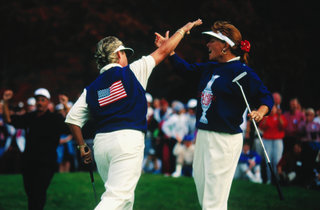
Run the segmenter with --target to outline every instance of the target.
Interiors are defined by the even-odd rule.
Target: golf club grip
[[[93,162],[91,162],[89,166],[91,180],[93,184],[94,183],[94,179],[93,174],[92,167],[91,163]],[[88,153],[89,149],[86,145],[85,150],[86,153],[87,151]]]
[[[269,167],[271,171],[271,173],[276,183],[277,190],[279,195],[280,200],[284,200],[284,198],[280,185],[273,169],[270,162],[268,162]]]

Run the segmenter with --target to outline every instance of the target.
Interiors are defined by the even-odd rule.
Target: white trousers
[[[122,130],[109,133],[97,134],[94,140],[94,155],[98,171],[105,185],[106,190],[101,197],[101,200],[95,210],[130,210],[133,208],[134,198],[134,191],[141,174],[144,146],[144,138],[145,136],[143,132],[132,130]]]
[[[203,210],[227,210],[227,203],[233,178],[238,161],[241,153],[243,142],[243,137],[242,133],[231,135],[231,134],[212,132],[213,131],[198,130],[196,140],[193,167],[195,184],[197,189],[198,198]]]

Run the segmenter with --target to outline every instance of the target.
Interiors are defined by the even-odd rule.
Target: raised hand
[[[169,39],[169,31],[167,31],[165,37],[164,37],[158,33],[156,31],[155,34],[156,36],[155,41],[155,45],[158,47],[160,47],[165,41]]]
[[[67,106],[68,101],[68,97],[64,95],[61,95],[60,93],[59,97],[59,101],[62,105]]]
[[[6,90],[5,92],[4,90],[3,99],[3,100],[7,101],[11,99],[13,95],[13,91],[11,90]]]
[[[192,22],[187,23],[184,27],[180,28],[183,30],[188,34],[190,34],[190,31],[193,27],[198,26],[202,24],[202,20],[200,19],[197,20]]]
[[[180,29],[178,31],[183,37],[185,33],[190,34],[190,30],[194,27],[202,24],[202,20],[200,19],[197,20],[192,22],[190,22],[188,23]],[[155,45],[159,48],[165,41],[169,39],[169,31],[167,31],[164,37],[158,33],[156,31],[155,33],[156,37],[155,38]]]

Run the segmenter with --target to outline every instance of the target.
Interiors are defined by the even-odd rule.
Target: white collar
[[[122,67],[120,64],[116,63],[111,63],[109,64],[108,64],[105,66],[100,70],[100,74],[101,74],[106,71],[110,69],[110,68],[117,67]]]
[[[239,60],[240,60],[240,56],[238,56],[236,57],[231,59],[226,62],[229,62]]]

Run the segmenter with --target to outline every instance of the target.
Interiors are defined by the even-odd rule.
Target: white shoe
[[[261,184],[263,182],[261,178],[256,177],[251,180],[252,182]]]
[[[172,177],[180,177],[181,175],[182,165],[181,164],[177,164],[176,166],[176,170],[172,175]]]
[[[181,176],[181,172],[177,171],[176,171],[172,174],[173,175],[171,176],[176,178]]]

